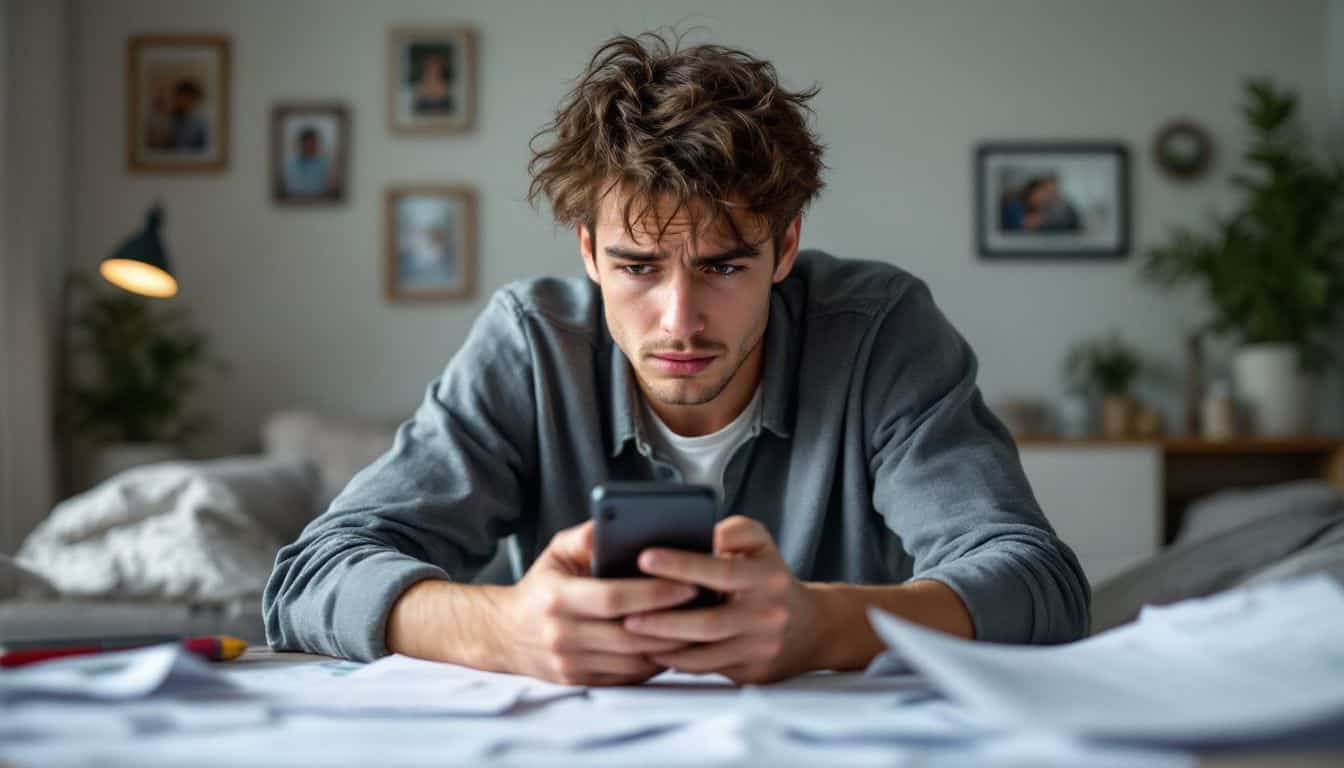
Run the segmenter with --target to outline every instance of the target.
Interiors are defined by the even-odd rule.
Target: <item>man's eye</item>
[[[652,274],[653,268],[651,265],[643,264],[629,264],[620,266],[617,268],[632,276],[646,276]]]
[[[734,275],[745,269],[741,265],[726,264],[713,264],[708,266],[708,269],[712,275],[727,277]]]

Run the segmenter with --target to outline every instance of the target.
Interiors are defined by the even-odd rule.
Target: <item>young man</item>
[[[871,605],[956,635],[1006,642],[1063,642],[1085,634],[1090,593],[1075,557],[1055,536],[1034,500],[1010,437],[981,401],[973,352],[935,307],[924,284],[895,267],[798,252],[802,210],[820,188],[821,152],[803,117],[812,94],[781,89],[771,64],[720,46],[689,47],[645,36],[613,39],[599,50],[533,154],[531,198],[548,197],[558,222],[575,228],[587,279],[529,281],[499,290],[388,453],[360,474],[296,542],[281,550],[263,603],[271,646],[363,659],[393,652],[587,685],[637,683],[667,668],[724,674],[738,682],[772,681],[816,668],[860,668],[882,649],[864,614]],[[585,521],[590,487],[608,480],[681,480],[718,486],[723,510],[712,556],[656,549],[641,554],[642,579],[589,579],[592,530]],[[531,564],[512,587],[468,584],[510,532]],[[693,594],[697,584],[729,595],[719,607],[673,610]]]

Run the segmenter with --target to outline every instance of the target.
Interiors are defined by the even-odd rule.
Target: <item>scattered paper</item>
[[[182,648],[179,644],[170,643],[144,648],[66,657],[35,663],[0,673],[0,705],[13,704],[26,699],[55,697],[77,699],[122,700],[142,698],[157,692],[202,696],[238,690],[233,684],[214,672],[208,662]]]
[[[1139,621],[1070,645],[1037,647],[970,642],[936,632],[873,609],[869,617],[885,642],[943,693],[975,715],[1008,725],[1131,741],[1198,745],[1271,740],[1333,726],[1344,734],[1344,588],[1324,575],[1234,591],[1146,611]]]
[[[343,676],[319,678],[277,696],[274,707],[278,712],[341,715],[377,716],[409,715],[420,716],[471,715],[475,716],[504,714],[521,703],[539,703],[583,693],[584,687],[557,685],[525,676],[481,671],[462,666],[424,660],[401,655],[390,655]]]

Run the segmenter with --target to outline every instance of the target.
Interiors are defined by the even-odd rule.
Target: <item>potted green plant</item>
[[[163,301],[100,288],[82,275],[72,275],[72,284],[83,298],[72,318],[69,376],[62,404],[63,427],[98,443],[94,475],[96,481],[134,465],[182,457],[186,445],[209,426],[207,415],[187,408],[204,368],[224,369],[224,363],[210,355],[207,336],[193,327],[187,308],[163,305]]]
[[[1329,341],[1344,302],[1344,163],[1312,151],[1296,118],[1297,100],[1293,92],[1279,89],[1270,80],[1248,80],[1243,111],[1253,135],[1241,168],[1231,178],[1241,195],[1240,207],[1227,217],[1215,217],[1205,233],[1176,227],[1168,243],[1150,251],[1144,270],[1145,277],[1169,288],[1193,282],[1201,284],[1213,309],[1212,317],[1202,330],[1233,335],[1241,342],[1233,362],[1235,385],[1242,402],[1247,405],[1253,432],[1266,435],[1301,434],[1309,428],[1313,409],[1314,378],[1329,363]]]
[[[1132,434],[1139,403],[1131,396],[1131,387],[1142,369],[1138,352],[1116,332],[1107,336],[1080,340],[1069,349],[1064,362],[1064,374],[1071,390],[1100,395],[1102,404],[1102,432],[1108,438],[1122,438]]]

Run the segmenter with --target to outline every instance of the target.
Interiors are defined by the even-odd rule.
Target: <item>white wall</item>
[[[12,354],[9,350],[9,329],[12,324],[9,318],[8,280],[8,265],[10,254],[9,238],[3,234],[9,231],[7,120],[10,66],[8,61],[9,47],[11,0],[0,0],[0,111],[0,155],[0,510],[7,508],[12,503],[15,447],[15,440],[6,436],[15,434],[12,426],[10,398],[10,372],[13,366]],[[10,539],[17,525],[10,515],[0,515],[0,552],[11,551]]]
[[[1197,306],[1139,283],[1140,254],[1175,222],[1192,223],[1231,198],[1225,175],[1245,136],[1237,108],[1245,75],[1268,74],[1297,89],[1320,125],[1326,97],[1327,15],[1338,29],[1338,3],[1233,1],[1055,2],[652,2],[316,2],[181,3],[174,0],[79,1],[75,13],[74,253],[90,266],[138,225],[148,203],[161,196],[167,204],[166,236],[183,286],[180,300],[193,308],[234,370],[205,394],[222,427],[208,448],[215,453],[247,446],[268,411],[297,404],[380,419],[403,418],[460,342],[491,289],[539,273],[580,274],[572,238],[523,203],[527,139],[544,122],[595,46],[609,35],[672,23],[706,25],[717,42],[745,47],[775,62],[789,86],[822,85],[815,107],[827,154],[829,188],[804,224],[804,244],[841,255],[890,260],[928,279],[940,303],[980,353],[987,397],[1056,395],[1061,350],[1081,335],[1119,328],[1151,354],[1178,368],[1183,331],[1202,316]],[[1122,262],[985,264],[975,259],[971,212],[971,145],[980,140],[1011,138],[1119,139],[1132,148],[1135,254]],[[227,174],[180,177],[127,175],[123,153],[123,56],[127,35],[157,31],[223,32],[234,39],[233,149]],[[384,184],[412,180],[473,182],[480,191],[481,290],[473,303],[424,307],[392,306],[382,299],[380,197]],[[481,75],[478,129],[464,138],[391,138],[384,125],[385,36],[388,25],[404,22],[468,22],[479,29]],[[332,211],[275,208],[268,198],[268,111],[275,101],[332,98],[350,103],[354,124],[353,191],[347,206]],[[1190,188],[1166,182],[1151,165],[1147,143],[1162,121],[1179,114],[1202,120],[1219,142],[1221,162],[1210,179]]]
[[[51,509],[55,471],[51,426],[53,398],[50,364],[60,280],[66,263],[72,208],[69,198],[69,143],[67,134],[70,124],[69,58],[70,6],[65,0],[12,0],[6,4],[5,67],[0,73],[4,108],[0,141],[4,143],[2,224],[0,234],[5,277],[0,285],[0,347],[5,415],[0,419],[0,552],[13,551],[25,533]]]
[[[1328,96],[1331,108],[1332,133],[1336,140],[1344,137],[1344,0],[1330,0],[1327,9],[1327,22],[1323,28],[1325,39],[1325,56]]]

